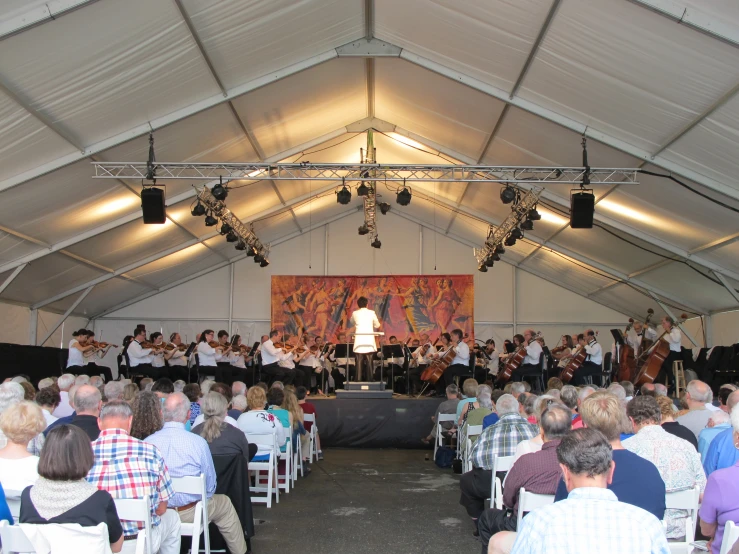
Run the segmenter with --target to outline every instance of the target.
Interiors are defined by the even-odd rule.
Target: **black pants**
[[[657,377],[654,382],[664,382],[665,377],[667,377],[668,388],[670,391],[674,390],[675,382],[673,370],[673,361],[682,360],[682,352],[670,351],[668,356],[664,361]]]
[[[512,372],[510,381],[515,382],[519,382],[523,381],[523,377],[537,375],[541,374],[541,370],[539,366],[534,364],[522,364]]]
[[[295,368],[296,376],[293,384],[296,388],[300,386],[304,386],[309,388],[311,384],[311,376],[314,371],[314,367],[308,366],[299,365]]]
[[[409,368],[408,373],[409,373],[410,389],[410,394],[418,394],[423,387],[423,384],[421,380],[421,375],[426,368],[426,365],[420,365],[414,368]]]
[[[140,374],[151,378],[156,381],[166,374],[161,370],[165,370],[165,368],[160,368],[154,367],[150,364],[140,364],[130,368],[129,373],[132,374]]]
[[[601,376],[602,370],[601,366],[590,361],[586,361],[573,373],[572,384],[575,386],[580,386],[588,383],[586,377],[593,377],[593,383],[600,386],[601,380]]]
[[[178,380],[182,380],[188,383],[194,381],[193,376],[196,380],[196,372],[194,366],[192,369],[187,366],[169,365],[168,370],[169,377],[174,381]]]
[[[465,373],[469,371],[469,366],[464,364],[454,364],[449,366],[444,370],[443,377],[445,387],[454,384],[454,378]]]
[[[477,523],[480,541],[482,542],[482,554],[487,554],[489,540],[496,533],[504,531],[517,531],[517,514],[512,513],[512,511],[505,508],[499,510],[494,508],[485,510],[480,516]]]
[[[373,372],[373,360],[374,352],[362,353],[356,353],[355,351],[357,377],[357,381],[361,381],[363,378],[367,381],[371,381]]]
[[[472,471],[463,474],[460,480],[460,488],[461,490],[460,503],[467,511],[468,515],[474,519],[478,519],[484,510],[484,500],[490,497],[492,478],[492,471],[473,467]]]
[[[88,363],[82,371],[81,373],[90,376],[98,375],[103,375],[105,382],[108,382],[113,380],[111,369],[109,367],[103,366],[93,363]]]
[[[268,376],[268,384],[270,385],[275,381],[281,381],[284,385],[292,384],[295,378],[295,370],[288,368],[284,368],[280,366],[276,363],[269,364],[262,366],[262,374]]]

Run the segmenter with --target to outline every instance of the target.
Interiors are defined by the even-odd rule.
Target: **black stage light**
[[[227,187],[220,182],[211,189],[211,193],[213,197],[220,201],[224,201],[228,195],[228,191]]]
[[[493,267],[495,261],[492,256],[487,257],[484,262],[487,267]]]
[[[358,186],[357,191],[358,196],[367,196],[369,193],[369,188],[364,182],[360,182],[362,183]]]
[[[571,192],[571,204],[570,227],[574,229],[578,229],[582,228],[589,229],[593,227],[595,198],[592,190],[586,189]]]
[[[231,225],[225,222],[223,222],[219,231],[220,235],[226,235],[232,231],[232,229]]]
[[[509,185],[506,185],[500,192],[500,197],[501,201],[505,204],[509,204],[515,200],[517,195],[515,189]]]
[[[406,206],[410,204],[412,196],[412,193],[410,189],[406,187],[404,187],[397,193],[396,200],[397,203],[402,206]]]
[[[484,262],[482,263],[480,263],[478,267],[478,271],[482,272],[486,272],[489,270]]]
[[[256,251],[253,246],[249,246],[247,250],[247,256],[250,257],[254,257],[256,253]]]
[[[260,267],[266,267],[268,266],[270,262],[265,258],[260,263]]]
[[[351,193],[347,187],[343,185],[342,189],[336,192],[337,198],[337,203],[344,205],[348,204],[351,200]]]
[[[196,205],[192,208],[191,213],[194,216],[199,217],[197,216],[202,216],[206,214],[206,208],[198,201]]]
[[[534,229],[534,225],[532,220],[528,219],[521,223],[520,228],[521,230],[530,231]]]
[[[510,235],[512,237],[517,240],[523,238],[523,233],[519,227],[516,227],[511,230]]]
[[[386,215],[389,210],[390,212],[391,207],[389,203],[382,202],[378,204],[378,206],[382,215]]]
[[[500,261],[500,255],[497,253],[493,253],[491,257],[492,260],[495,261]]]
[[[510,235],[505,239],[504,243],[505,245],[510,247],[515,245],[516,243],[516,239]]]
[[[528,213],[526,218],[532,221],[537,221],[541,220],[541,216],[539,212],[535,209],[537,208],[532,208]]]
[[[379,238],[376,238],[371,244],[372,247],[378,249],[382,248],[381,247],[381,242]]]
[[[499,255],[505,254],[505,250],[504,246],[499,244],[500,245],[497,245],[495,249],[495,253]]]
[[[262,254],[258,253],[254,256],[254,261],[255,263],[259,263],[263,262],[265,258],[264,258]]]
[[[238,235],[232,230],[226,235],[226,241],[230,243],[233,243],[238,241],[239,239]]]
[[[241,251],[246,250],[247,246],[245,242],[241,241],[237,241],[239,242],[235,245],[236,250],[237,250]]]
[[[212,214],[208,214],[205,218],[205,225],[208,227],[215,226],[218,222],[218,221]]]
[[[363,224],[363,225],[358,228],[358,232],[360,236],[361,236],[365,235],[369,233],[369,229],[366,223]]]

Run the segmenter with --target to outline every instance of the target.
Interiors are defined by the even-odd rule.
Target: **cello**
[[[506,363],[503,370],[498,374],[496,382],[497,384],[504,385],[509,381],[513,373],[523,362],[527,354],[527,349],[528,343],[525,343],[518,347],[518,348],[510,357]],[[541,333],[537,333],[530,341],[534,341],[541,337]]]
[[[650,348],[644,352],[637,362],[646,355],[645,359],[639,368],[638,372],[632,381],[636,388],[645,384],[654,382],[658,377],[664,362],[670,354],[670,344],[662,338],[669,332],[665,330],[654,342]],[[688,317],[684,313],[680,316],[683,321]]]
[[[623,333],[624,339],[624,344],[620,348],[619,358],[618,362],[619,366],[618,381],[630,381],[636,368],[636,358],[634,350],[626,338],[629,331],[633,328],[634,322],[634,318],[629,318],[629,322]]]
[[[580,368],[585,361],[588,355],[585,349],[585,345],[580,347],[571,358],[560,374],[558,378],[567,384],[573,377],[575,372]],[[595,332],[595,337],[598,337],[598,331]]]
[[[436,384],[443,374],[446,368],[449,366],[456,356],[456,347],[452,345],[444,354],[430,364],[428,366],[421,375],[421,380],[429,383]]]

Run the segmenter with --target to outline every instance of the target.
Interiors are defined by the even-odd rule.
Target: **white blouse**
[[[197,346],[197,350],[199,362],[199,366],[213,367],[217,367],[216,356],[216,350],[210,346],[207,342],[199,342]]]
[[[72,339],[69,343],[69,353],[68,358],[67,367],[76,366],[85,366],[87,362],[84,359],[83,353],[72,345],[79,343],[76,339]]]

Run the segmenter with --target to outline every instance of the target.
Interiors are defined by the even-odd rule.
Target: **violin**
[[[286,352],[288,352],[292,351],[295,347],[289,344],[281,342],[276,342],[278,343],[274,343],[275,348],[282,349]]]
[[[165,347],[166,350],[169,351],[178,350],[183,352],[187,350],[188,346],[188,345],[184,344],[176,345],[173,343],[167,343]]]
[[[163,343],[156,346],[153,342],[145,341],[141,343],[141,348],[146,349],[157,350],[161,350],[166,347]]]
[[[102,342],[92,341],[90,344],[96,348],[101,349],[105,349],[110,347],[119,348],[119,346],[118,345],[114,345],[106,342]]]

